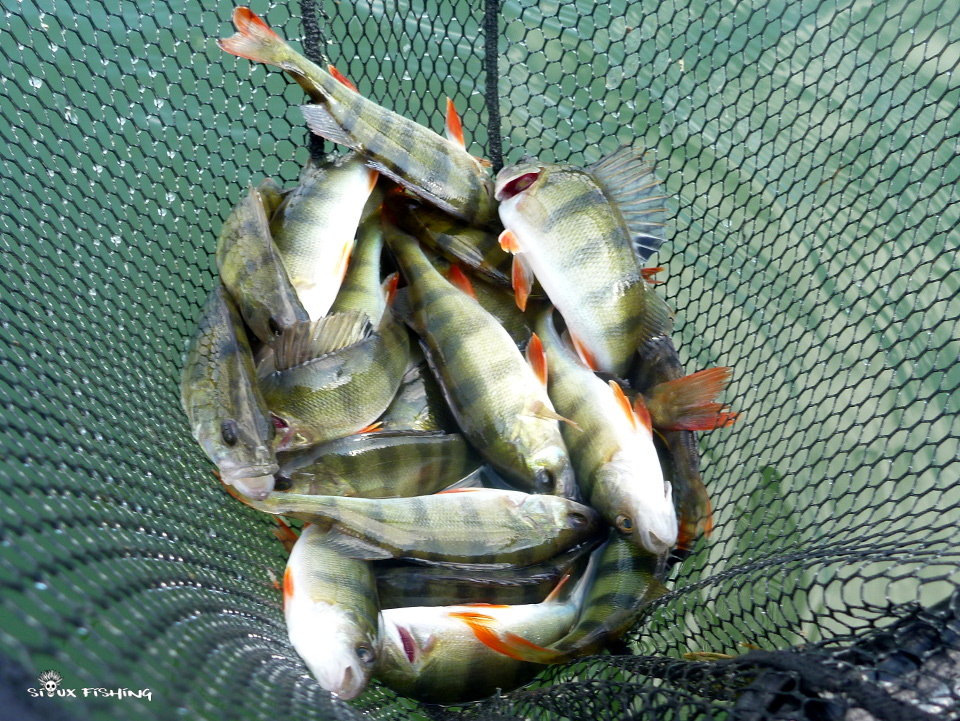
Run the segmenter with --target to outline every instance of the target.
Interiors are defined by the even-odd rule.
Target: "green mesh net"
[[[254,6],[282,35],[336,64],[369,97],[438,131],[447,94],[462,113],[470,152],[508,163],[526,154],[583,165],[629,142],[649,148],[675,200],[669,240],[653,260],[666,268],[662,292],[677,312],[675,343],[688,370],[728,364],[735,371],[725,398],[743,417],[734,427],[702,435],[703,475],[714,501],[716,528],[668,578],[669,589],[613,653],[549,669],[530,687],[460,709],[428,708],[375,685],[355,703],[334,700],[314,682],[287,641],[276,581],[286,554],[271,534],[272,521],[224,495],[190,432],[178,398],[183,353],[215,275],[213,252],[221,223],[248,183],[270,176],[291,185],[309,154],[300,89],[278,73],[222,53],[213,41],[232,33],[230,2],[26,0],[2,4],[0,123],[0,401],[3,405],[0,468],[0,718],[205,719],[843,719],[960,717],[960,555],[955,542],[960,514],[960,328],[960,193],[960,4],[938,0],[769,0],[507,1],[319,0]],[[42,670],[55,669],[77,697],[36,698],[28,692]],[[93,689],[150,690],[150,696],[87,694]],[[683,656],[703,651],[735,656],[715,663]]]

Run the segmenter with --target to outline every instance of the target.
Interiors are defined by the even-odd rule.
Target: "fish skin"
[[[387,312],[377,329],[351,345],[314,357],[295,366],[281,370],[267,366],[259,372],[260,386],[267,406],[280,424],[286,428],[284,439],[276,450],[290,451],[330,441],[362,430],[382,414],[394,397],[408,363],[409,353],[409,332]],[[327,318],[364,317],[358,313],[346,313]]]
[[[546,390],[499,322],[474,300],[450,284],[429,262],[414,239],[398,230],[386,228],[386,241],[395,255],[408,284],[411,317],[407,320],[422,339],[428,361],[455,418],[464,435],[485,458],[519,488],[536,492],[549,492],[575,499],[577,491],[572,467],[557,421],[543,416],[544,409],[553,410]]]
[[[496,216],[492,179],[479,161],[454,142],[364,97],[294,50],[247,8],[236,8],[233,19],[238,31],[234,36],[218,41],[219,46],[227,52],[281,68],[296,80],[316,104],[301,106],[311,131],[332,142],[342,144],[363,155],[368,165],[449,213],[469,222],[482,225],[491,222]]]
[[[348,266],[347,271],[336,298],[329,311],[330,314],[356,310],[366,314],[372,325],[378,324],[387,305],[387,297],[381,282],[381,257],[383,246],[383,235],[379,213],[371,213],[357,228],[355,247]]]
[[[218,283],[209,296],[187,355],[181,382],[181,400],[194,436],[210,460],[217,465],[222,480],[250,497],[262,498],[273,489],[273,475],[279,468],[272,446],[275,430],[257,383],[250,346],[240,316],[226,290]],[[223,437],[228,423],[238,441],[228,446]]]
[[[369,498],[407,497],[435,493],[456,482],[477,468],[480,464],[461,435],[438,432],[379,431],[351,435],[299,452],[278,454],[280,468],[275,489],[296,494],[350,496]]]
[[[270,229],[294,287],[311,320],[318,320],[329,313],[342,283],[353,250],[355,237],[366,202],[376,182],[376,177],[356,154],[350,153],[341,157],[330,156],[322,164],[309,159],[302,172],[297,186],[287,193],[271,219]]]
[[[558,413],[572,420],[581,430],[565,425],[561,430],[573,461],[578,483],[584,497],[618,533],[650,553],[665,556],[677,542],[678,528],[670,484],[664,480],[654,442],[652,429],[643,424],[629,405],[621,402],[610,385],[599,378],[566,347],[555,329],[552,308],[542,313],[537,321],[537,333],[545,350],[548,372],[548,389]]]
[[[685,430],[661,430],[657,431],[662,441],[663,451],[661,457],[666,474],[672,478],[679,520],[679,551],[688,551],[701,536],[709,534],[713,527],[711,502],[708,491],[701,478],[699,449],[696,432]],[[661,335],[647,341],[638,348],[635,364],[630,374],[631,385],[641,394],[661,383],[685,377],[684,370],[670,336]]]
[[[553,304],[558,308],[590,368],[624,378],[637,346],[649,337],[671,331],[672,321],[671,311],[641,274],[642,267],[630,230],[612,194],[591,170],[534,160],[503,168],[497,176],[496,190],[501,221],[516,240],[515,262],[532,272]]]
[[[518,634],[542,644],[563,636],[574,622],[582,598],[583,584],[579,583],[572,593],[539,603],[496,607],[472,605],[394,608],[381,611],[380,618],[381,651],[375,671],[376,678],[399,694],[430,703],[455,703],[481,699],[499,691],[509,691],[530,681],[543,667],[515,660],[501,654],[482,643],[460,615],[475,616],[503,631]]]
[[[270,233],[263,197],[257,189],[250,187],[249,192],[242,198],[224,223],[218,238],[216,261],[221,280],[232,296],[248,326],[261,341],[271,344],[283,330],[297,323],[308,320],[308,316],[300,302]]]
[[[511,287],[510,270],[512,262],[511,256],[500,248],[497,236],[502,229],[498,224],[492,228],[477,227],[466,223],[405,194],[391,193],[385,198],[386,212],[391,222],[443,256],[450,262],[461,263],[494,284],[507,288]]]
[[[257,186],[257,190],[260,194],[268,220],[272,217],[277,208],[285,197],[286,193],[278,182],[270,178],[266,178]]]
[[[290,642],[323,688],[345,700],[356,698],[366,687],[374,670],[379,648],[379,609],[374,576],[369,563],[344,556],[323,543],[324,533],[313,526],[305,526],[289,557],[284,577],[284,613]]]
[[[467,489],[459,491],[411,498],[373,499],[302,495],[274,491],[261,501],[243,500],[250,506],[263,512],[297,518],[330,530],[330,542],[354,556],[371,560],[402,558],[438,563],[471,564],[501,564],[504,568],[538,563],[581,542],[598,530],[599,518],[591,508],[558,496],[486,489]]]
[[[541,603],[565,574],[581,563],[602,539],[592,538],[572,548],[540,563],[507,571],[496,567],[489,569],[477,566],[467,569],[443,566],[429,566],[399,561],[374,562],[374,566],[381,609],[412,606],[440,606],[464,603],[515,604]]]
[[[411,348],[411,360],[393,400],[379,420],[381,431],[399,430],[456,432],[458,428],[450,413],[442,392],[431,372],[418,344],[413,344]]]

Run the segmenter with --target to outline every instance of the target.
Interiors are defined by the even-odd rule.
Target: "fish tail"
[[[237,7],[233,14],[233,20],[238,32],[231,37],[217,40],[219,47],[226,52],[257,62],[279,66],[288,56],[290,49],[286,42],[261,19],[247,7]]]
[[[726,367],[711,368],[674,380],[661,383],[646,392],[646,402],[657,427],[666,430],[679,430],[702,431],[728,426],[737,420],[738,414],[714,400],[725,388],[730,378],[731,369]]]
[[[566,660],[566,655],[538,645],[510,631],[499,631],[494,627],[496,622],[494,618],[488,615],[474,612],[451,612],[450,616],[467,624],[480,642],[493,650],[517,660],[541,664],[553,664],[560,663]]]

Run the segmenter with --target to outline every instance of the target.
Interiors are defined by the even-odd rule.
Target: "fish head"
[[[514,165],[505,167],[497,174],[494,192],[496,200],[501,203],[518,202],[521,196],[535,191],[544,181],[548,172],[547,164],[541,163],[534,159],[525,159]]]
[[[197,438],[209,458],[217,465],[222,482],[235,486],[241,493],[253,498],[261,499],[273,489],[273,474],[279,471],[279,466],[269,442],[273,434],[260,426],[265,424],[246,422],[236,418],[216,418],[197,429]]]
[[[435,634],[437,609],[430,608],[391,610],[380,613],[379,637],[381,646],[375,670],[376,677],[400,692],[413,693],[419,680],[431,665],[435,665],[442,655],[443,645]]]
[[[350,610],[318,600],[305,613],[299,612],[295,618],[288,612],[287,621],[290,638],[292,644],[322,688],[344,700],[355,699],[367,687],[377,661],[378,647],[374,629],[367,628]]]
[[[530,459],[538,492],[546,493],[572,499],[579,500],[580,496],[571,462],[565,447],[560,443],[550,443],[537,450]]]
[[[666,554],[677,544],[678,524],[672,496],[672,485],[658,476],[650,482],[638,482],[636,464],[617,456],[598,470],[595,477],[591,499],[592,505],[599,509],[618,534],[643,549],[659,556]]]

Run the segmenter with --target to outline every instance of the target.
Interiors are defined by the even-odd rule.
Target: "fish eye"
[[[239,428],[236,420],[232,419],[228,419],[221,423],[221,437],[224,444],[230,447],[236,445],[239,439]]]
[[[362,663],[369,665],[375,662],[375,654],[373,650],[370,646],[363,644],[357,646],[355,651],[358,658]]]
[[[286,491],[292,487],[292,479],[288,476],[277,474],[275,477],[275,481],[274,490],[279,491]]]
[[[626,534],[632,533],[634,526],[632,519],[624,515],[619,515],[616,519],[616,526],[618,530]]]
[[[588,526],[588,521],[587,517],[583,514],[578,512],[572,512],[568,514],[571,526],[575,528],[582,528]]]
[[[268,321],[268,327],[271,333],[275,336],[279,336],[282,334],[283,328],[279,322],[276,318],[271,316]]]

